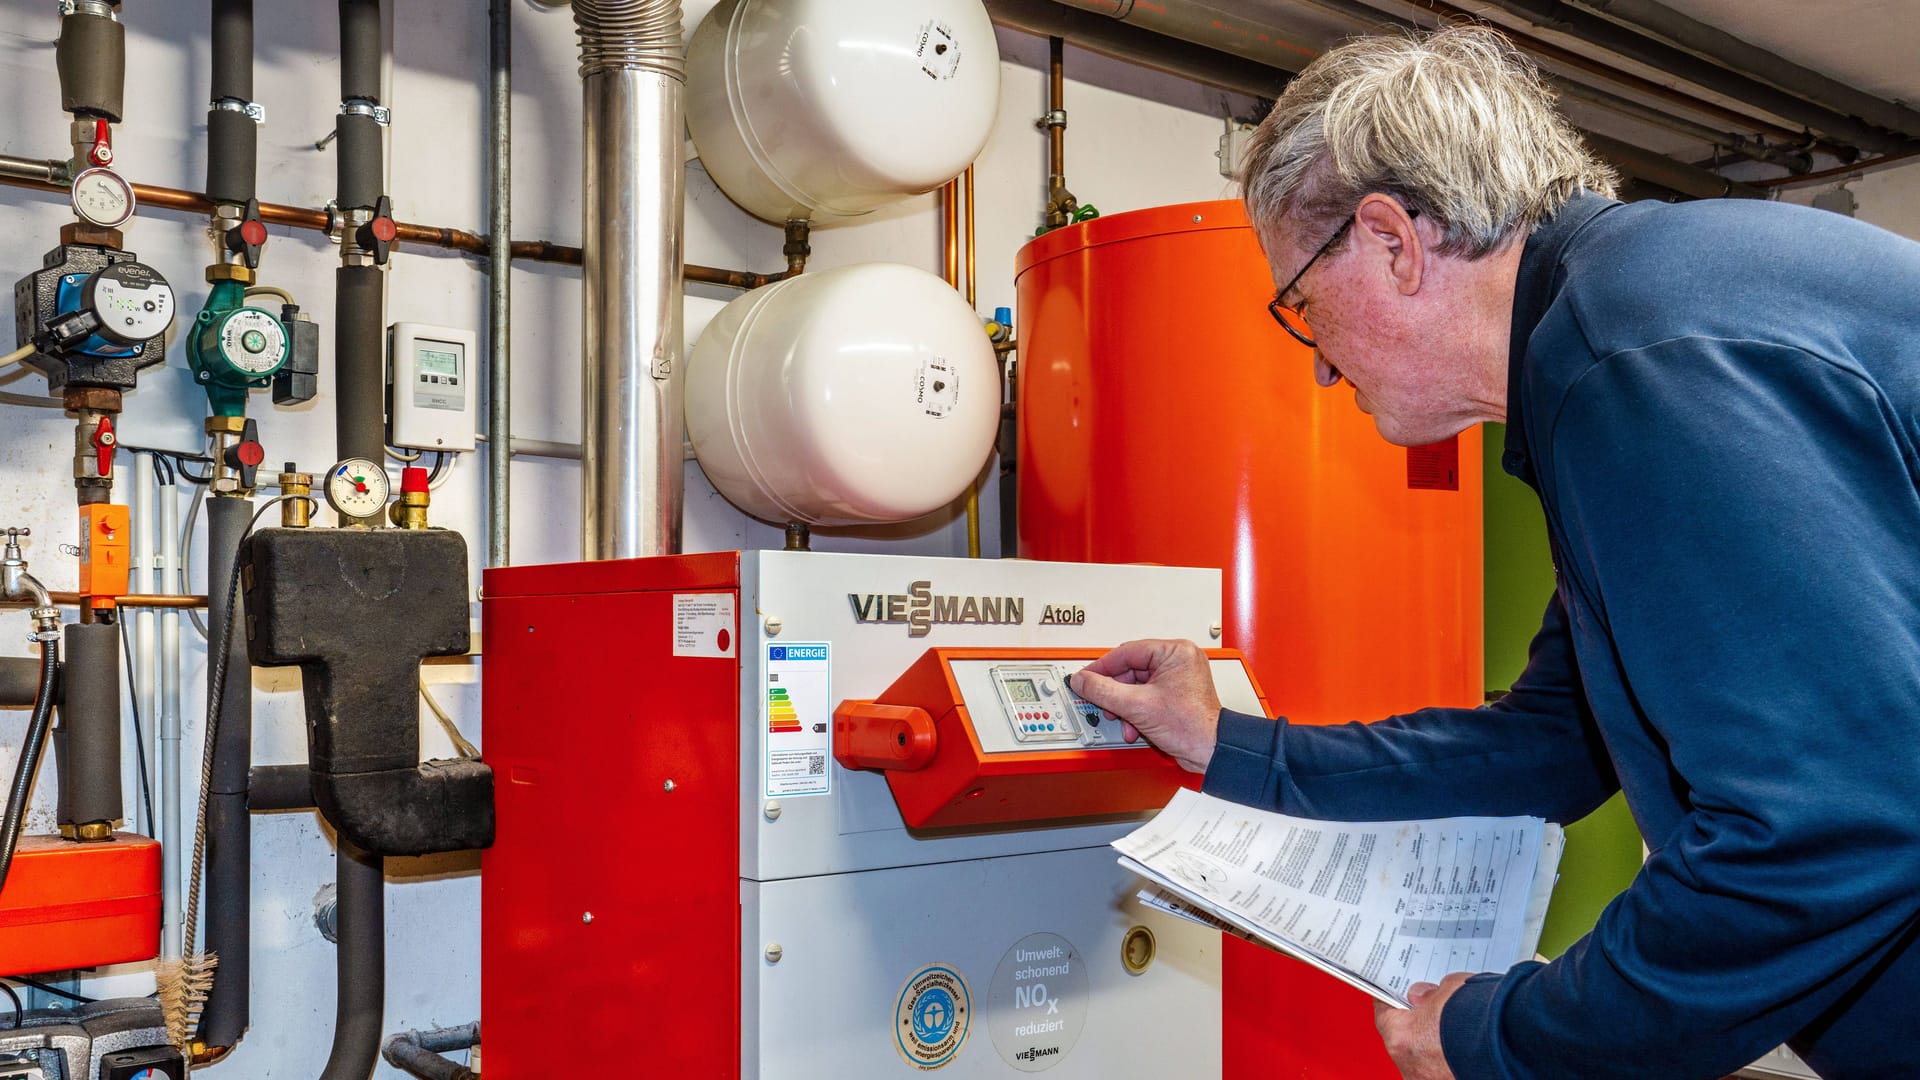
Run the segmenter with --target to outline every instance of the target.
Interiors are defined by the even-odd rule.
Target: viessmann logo
[[[929,579],[911,582],[906,594],[848,593],[855,620],[864,623],[906,624],[910,637],[927,636],[935,624],[1023,625],[1027,598],[1015,596],[936,594]],[[1045,605],[1038,625],[1085,625],[1085,610],[1078,605]]]

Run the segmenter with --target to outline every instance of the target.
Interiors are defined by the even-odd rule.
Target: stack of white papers
[[[1122,864],[1154,883],[1140,898],[1151,906],[1227,930],[1301,959],[1389,1004],[1405,1008],[1408,988],[1456,972],[1499,972],[1534,956],[1564,841],[1561,827],[1532,817],[1446,819],[1366,823],[1315,821],[1254,809],[1183,789],[1156,818],[1114,844]]]

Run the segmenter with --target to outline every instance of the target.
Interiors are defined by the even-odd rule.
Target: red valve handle
[[[96,119],[94,141],[88,156],[92,165],[100,167],[110,166],[115,158],[111,143],[111,130],[109,122],[105,118]]]
[[[92,441],[97,457],[97,476],[110,478],[117,439],[110,416],[102,416]]]

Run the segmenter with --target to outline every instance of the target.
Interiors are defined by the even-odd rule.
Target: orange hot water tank
[[[1323,390],[1313,382],[1311,353],[1284,333],[1265,311],[1275,286],[1239,203],[1226,201],[1176,205],[1105,217],[1042,235],[1017,255],[1019,554],[1027,558],[1219,567],[1225,573],[1225,623],[1218,646],[1242,649],[1277,710],[1300,724],[1369,720],[1428,705],[1475,705],[1482,699],[1481,447],[1477,428],[1436,446],[1408,449],[1384,443],[1345,385]],[[1380,1049],[1367,998],[1311,970],[1230,940],[1224,963],[1226,1076],[1300,1080],[1384,1080],[1398,1075]]]

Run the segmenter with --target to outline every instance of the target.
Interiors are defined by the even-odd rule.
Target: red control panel
[[[834,712],[834,753],[843,768],[883,771],[906,825],[919,829],[998,825],[1133,814],[1162,807],[1179,786],[1197,787],[1200,780],[1151,745],[1124,742],[1118,723],[1070,691],[1065,678],[1101,654],[1096,650],[931,648],[875,700],[845,700]],[[1235,650],[1208,650],[1223,698],[1237,694],[1267,710],[1241,655]]]

